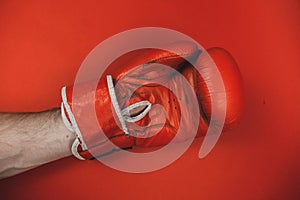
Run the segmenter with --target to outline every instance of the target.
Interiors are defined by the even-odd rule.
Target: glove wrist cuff
[[[79,128],[78,127],[76,120],[71,110],[71,108],[68,102],[67,96],[66,93],[66,87],[63,87],[61,93],[62,98],[61,109],[61,115],[63,122],[68,129],[72,132],[75,133],[76,138],[73,143],[71,149],[72,154],[77,158],[81,160],[85,160],[79,153],[79,149],[83,149],[81,150],[83,151],[87,150],[87,147],[83,140],[82,135]]]

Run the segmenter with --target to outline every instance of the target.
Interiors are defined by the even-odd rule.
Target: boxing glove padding
[[[111,142],[120,148],[127,149],[134,146],[143,147],[153,147],[168,144],[176,135],[177,143],[193,137],[192,132],[198,129],[198,135],[204,135],[210,122],[211,112],[211,95],[220,91],[214,91],[206,85],[215,72],[211,61],[204,60],[211,57],[202,54],[207,52],[201,51],[194,43],[184,42],[167,46],[169,51],[158,49],[145,49],[135,51],[121,57],[115,61],[107,68],[97,84],[96,92],[89,82],[75,87],[80,90],[76,98],[76,106],[72,100],[73,85],[63,89],[63,102],[62,107],[65,120],[76,133],[77,138],[72,149],[73,154],[82,159],[94,157],[87,150],[91,150],[98,155],[104,155],[118,149],[111,146]],[[236,64],[230,54],[223,49],[213,48],[208,51],[217,66],[224,83],[226,98],[219,106],[227,106],[224,128],[229,128],[239,119],[242,102],[241,78]],[[80,114],[94,106],[98,122],[107,137],[101,137],[96,127],[91,125],[88,117],[82,117]],[[190,108],[199,108],[200,116],[198,117],[184,106],[179,106],[189,104]],[[182,123],[186,131],[178,135],[178,130]],[[160,67],[161,64],[169,66],[173,71]],[[155,80],[163,84],[152,83],[151,80]],[[72,113],[75,105],[77,111]],[[196,98],[192,94],[187,91],[192,91]],[[199,66],[196,69],[193,65]],[[186,80],[189,84],[185,84]]]

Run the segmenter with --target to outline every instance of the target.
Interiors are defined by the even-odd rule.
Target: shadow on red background
[[[300,199],[300,130],[299,126],[300,100],[300,25],[300,5],[298,0],[250,1],[188,1],[154,0],[147,2],[132,0],[122,3],[116,2],[87,1],[79,3],[72,1],[0,1],[0,111],[38,111],[60,106],[60,87],[71,84],[81,63],[90,50],[103,40],[115,34],[128,29],[146,26],[154,26],[170,28],[184,33],[192,37],[205,47],[220,46],[229,50],[234,56],[239,64],[243,77],[246,96],[246,108],[244,117],[238,128],[222,135],[214,150],[205,159],[199,160],[197,156],[201,142],[197,139],[188,151],[178,160],[167,168],[152,173],[142,174],[131,174],[119,172],[93,161],[82,162],[71,157],[54,162],[11,178],[0,181],[0,198],[5,199],[69,199],[73,198],[128,199],[292,199]]]

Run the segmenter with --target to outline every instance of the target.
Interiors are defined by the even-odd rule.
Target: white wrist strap
[[[71,148],[72,154],[76,157],[81,160],[85,160],[78,152],[78,146],[81,145],[82,150],[87,150],[87,147],[84,141],[80,130],[78,127],[77,123],[69,105],[68,102],[66,94],[66,87],[63,87],[61,92],[62,100],[63,101],[61,105],[61,113],[62,119],[65,125],[71,132],[75,132],[76,138],[73,143]],[[66,115],[66,112],[67,112],[70,122],[68,119]]]
[[[118,100],[117,99],[114,86],[113,83],[112,76],[108,74],[107,78],[108,90],[109,88],[109,93],[113,107],[121,124],[121,127],[125,134],[129,136],[129,132],[125,122],[135,122],[140,120],[144,117],[145,117],[148,112],[150,111],[151,107],[151,103],[148,101],[141,101],[133,104],[127,107],[121,111]],[[142,112],[135,116],[131,116],[130,114],[130,110],[131,111],[139,107],[145,107],[145,108]]]
[[[67,118],[66,113],[65,115],[65,110],[62,102],[61,104],[61,116],[64,124],[68,129],[69,130],[74,133],[75,132],[73,127],[72,126],[72,125]]]
[[[151,107],[151,103],[148,101],[141,101],[133,104],[127,107],[121,111],[116,95],[115,90],[113,83],[112,76],[108,75],[107,78],[107,82],[109,93],[113,107],[118,117],[122,129],[127,136],[129,133],[125,122],[135,122],[141,120],[150,111]],[[78,149],[79,145],[81,145],[83,151],[87,150],[87,147],[83,139],[80,129],[79,129],[75,118],[72,112],[69,104],[67,98],[66,91],[66,87],[63,87],[61,93],[62,97],[61,110],[61,116],[63,121],[65,125],[70,131],[75,133],[76,137],[75,141],[73,143],[71,148],[72,154],[76,157],[81,160],[86,160],[79,154]],[[145,109],[141,111],[142,112],[135,116],[130,116],[129,112],[139,107],[144,107]],[[68,118],[66,115],[67,112]],[[69,116],[69,121],[68,119]]]

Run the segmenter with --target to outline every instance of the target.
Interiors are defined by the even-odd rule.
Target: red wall
[[[73,198],[124,199],[142,198],[147,199],[295,199],[300,198],[300,128],[298,127],[300,115],[300,4],[298,0],[247,0],[243,1],[228,0],[202,1],[154,0],[146,2],[136,0],[118,1],[31,1],[0,1],[0,111],[37,111],[59,106],[60,100],[60,89],[63,85],[71,84],[81,63],[89,51],[103,40],[115,34],[128,29],[146,26],[154,26],[170,28],[184,33],[192,37],[205,47],[220,46],[229,50],[237,60],[243,76],[246,96],[246,107],[244,117],[238,128],[222,135],[214,150],[204,160],[199,160],[197,156],[201,142],[197,139],[188,151],[178,160],[167,168],[152,173],[142,174],[131,174],[115,171],[95,161],[82,162],[71,157],[54,162],[11,178],[0,181],[0,199],[69,199]]]

